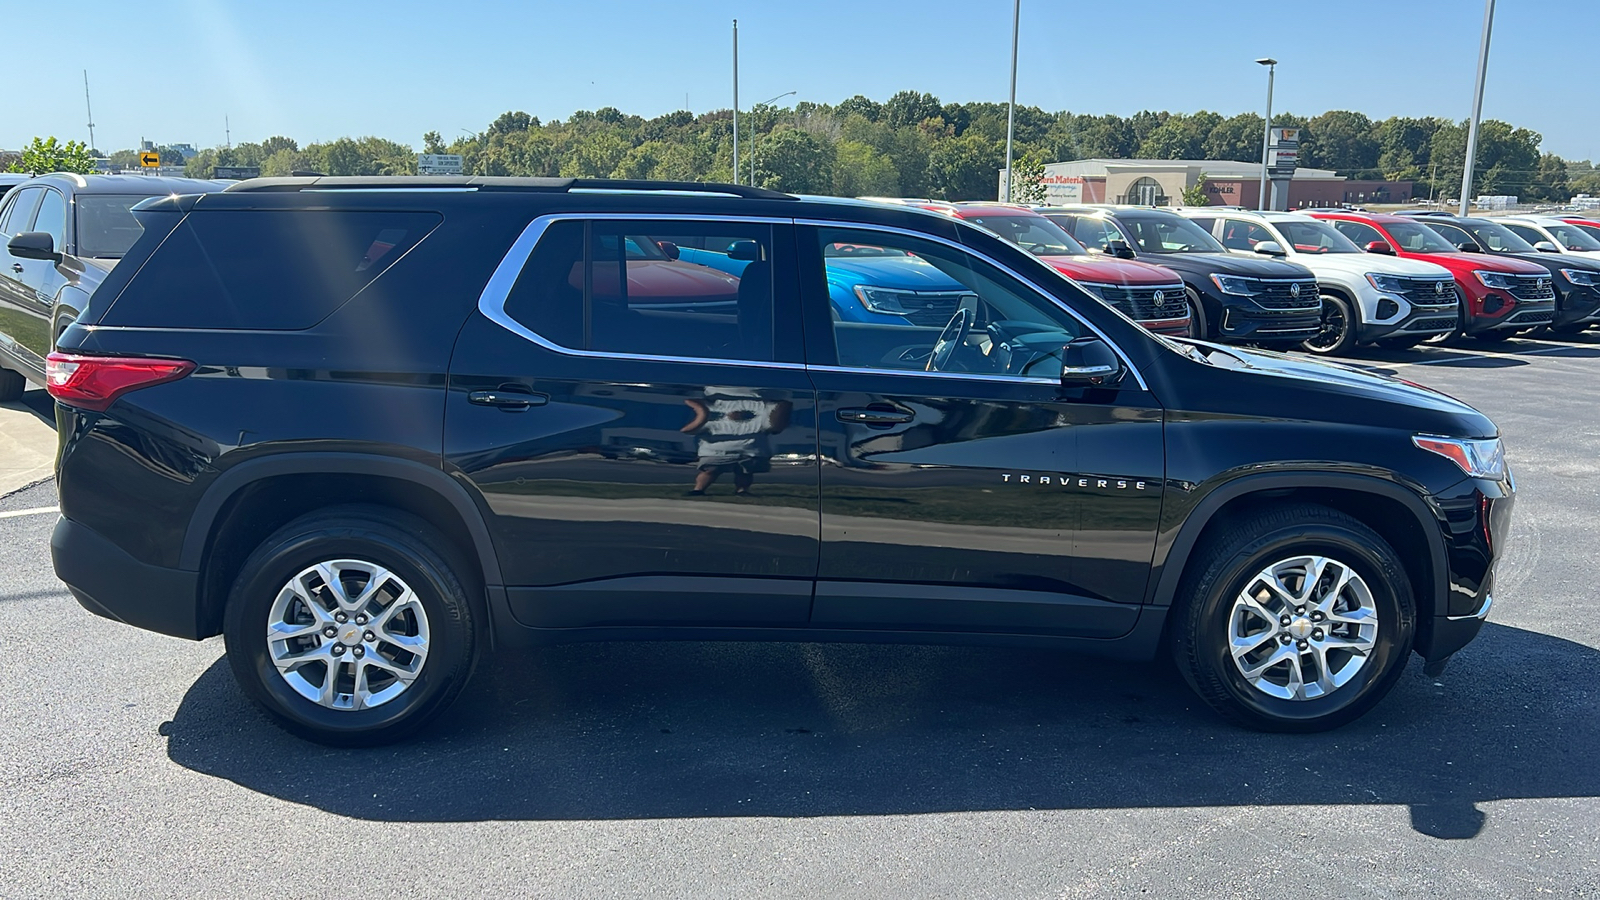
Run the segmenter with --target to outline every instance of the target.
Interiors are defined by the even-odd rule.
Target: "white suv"
[[[1552,253],[1561,253],[1600,258],[1600,241],[1589,230],[1556,217],[1546,216],[1495,217],[1494,222],[1510,230],[1540,251]]]
[[[1310,269],[1317,279],[1323,302],[1323,331],[1304,343],[1307,349],[1318,353],[1343,354],[1362,342],[1409,343],[1452,332],[1458,325],[1458,309],[1453,275],[1437,264],[1367,253],[1326,223],[1306,215],[1287,212],[1261,212],[1199,207],[1177,210],[1209,230],[1231,252],[1279,257]]]

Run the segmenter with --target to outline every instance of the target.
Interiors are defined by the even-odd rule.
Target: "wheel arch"
[[[418,462],[375,454],[341,453],[297,453],[251,460],[225,470],[204,494],[190,520],[180,554],[180,569],[200,572],[199,615],[202,633],[219,634],[223,611],[232,582],[244,560],[266,536],[297,517],[322,508],[357,503],[380,505],[416,514],[444,533],[465,571],[460,573],[480,596],[498,590],[503,583],[498,558],[482,512],[466,490],[443,471]],[[480,621],[489,621],[489,602],[485,596]]]
[[[1373,529],[1391,545],[1403,563],[1418,603],[1418,648],[1430,647],[1433,617],[1448,613],[1448,576],[1446,552],[1434,513],[1417,493],[1404,486],[1375,477],[1357,474],[1308,472],[1302,473],[1269,473],[1241,477],[1212,489],[1190,512],[1171,543],[1147,597],[1149,604],[1172,606],[1185,569],[1208,534],[1213,534],[1227,523],[1264,507],[1286,502],[1312,502],[1342,511]]]

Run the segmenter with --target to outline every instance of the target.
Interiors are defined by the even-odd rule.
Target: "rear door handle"
[[[884,408],[846,408],[836,411],[836,417],[839,421],[852,424],[887,425],[911,423],[915,417],[914,412]]]
[[[508,411],[519,411],[538,406],[546,405],[550,399],[546,395],[500,389],[492,391],[476,391],[469,393],[468,399],[471,404],[493,407]]]

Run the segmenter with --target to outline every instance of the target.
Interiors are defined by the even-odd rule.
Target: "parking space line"
[[[52,514],[58,512],[58,507],[43,507],[20,510],[6,511],[0,511],[0,519],[4,519],[37,515]]]
[[[1453,352],[1468,354],[1456,356],[1408,362],[1396,362],[1390,363],[1368,360],[1362,362],[1370,366],[1396,369],[1405,367],[1435,365],[1482,359],[1507,358],[1512,359],[1528,356],[1565,352],[1584,348],[1592,345],[1551,347],[1531,350],[1510,352],[1478,351],[1467,351],[1457,350]]]

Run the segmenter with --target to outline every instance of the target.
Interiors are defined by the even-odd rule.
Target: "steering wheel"
[[[957,349],[964,344],[970,332],[972,321],[972,313],[965,307],[960,307],[944,327],[935,343],[924,370],[930,372],[944,371]]]

